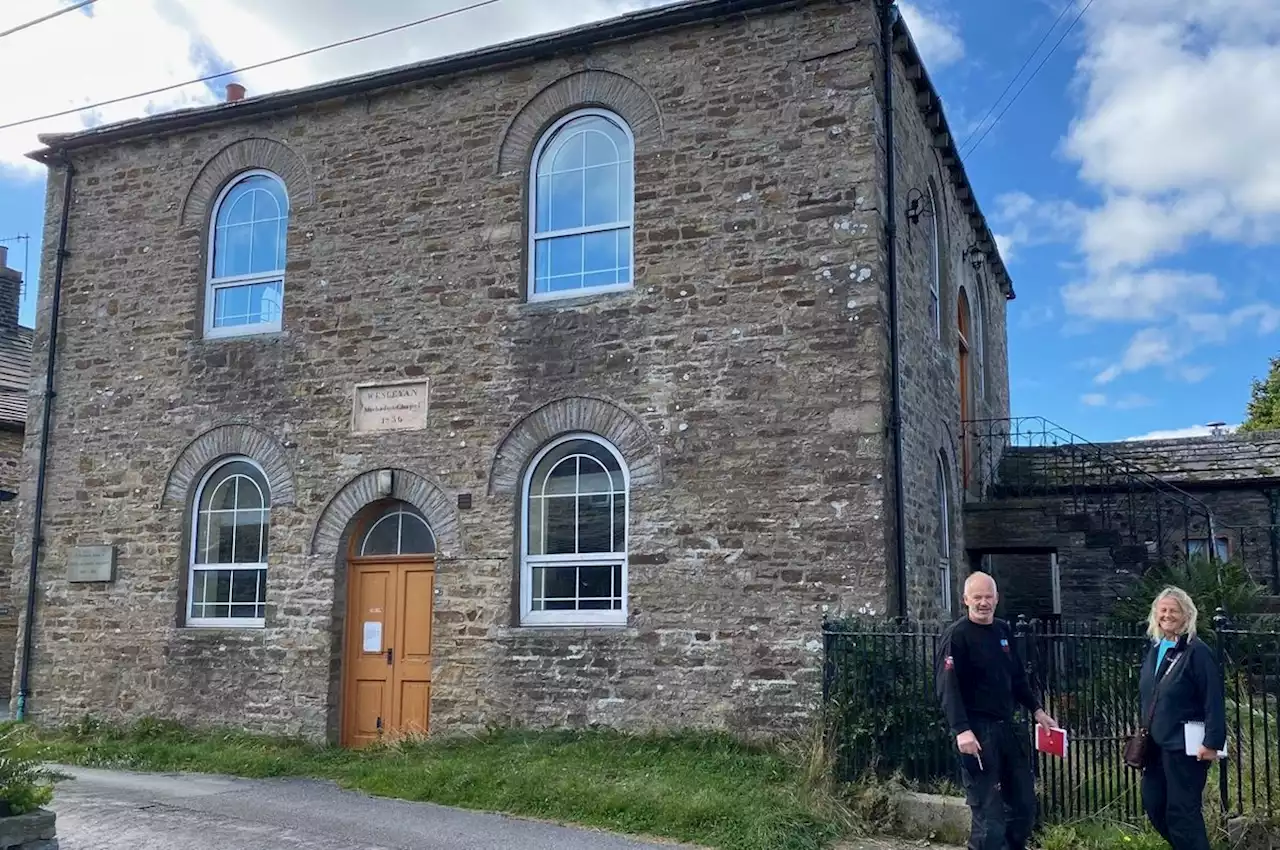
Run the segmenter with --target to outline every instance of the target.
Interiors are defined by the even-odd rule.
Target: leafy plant
[[[48,803],[53,797],[53,783],[64,776],[45,767],[40,751],[32,748],[22,727],[12,726],[0,732],[0,803],[7,804],[9,815],[20,815],[34,810]]]
[[[1163,563],[1145,573],[1132,587],[1129,593],[1118,602],[1113,614],[1116,619],[1129,624],[1146,621],[1152,601],[1167,586],[1177,586],[1189,594],[1200,612],[1196,632],[1210,638],[1214,633],[1213,618],[1216,610],[1221,607],[1233,618],[1244,617],[1258,612],[1264,591],[1251,577],[1242,562],[1236,559],[1222,563],[1212,562],[1206,556],[1198,555]]]

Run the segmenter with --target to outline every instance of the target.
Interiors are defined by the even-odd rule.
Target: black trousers
[[[1145,812],[1153,828],[1176,850],[1211,850],[1203,815],[1203,795],[1211,763],[1201,761],[1178,750],[1163,750],[1152,745],[1147,765],[1143,768],[1142,785],[1142,799]]]
[[[972,726],[981,748],[981,768],[976,757],[961,755],[962,775],[966,793],[966,800],[971,810],[971,829],[968,849],[974,850],[1024,850],[1032,832],[1036,809],[1034,782],[1025,730],[1012,723],[983,723]]]

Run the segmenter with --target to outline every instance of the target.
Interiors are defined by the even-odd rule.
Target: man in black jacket
[[[1043,709],[1030,686],[1008,623],[993,616],[999,597],[994,579],[984,572],[974,572],[965,581],[963,601],[969,613],[943,631],[935,658],[935,679],[938,696],[961,755],[962,773],[971,817],[970,850],[1024,850],[1032,830],[1036,803],[1026,734],[1013,722],[1016,704],[1034,713],[1036,723],[1051,729],[1057,724]]]

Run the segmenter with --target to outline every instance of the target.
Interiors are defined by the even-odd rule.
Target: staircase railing
[[[1095,517],[1101,529],[1118,532],[1129,545],[1144,545],[1152,557],[1186,556],[1190,541],[1204,540],[1203,552],[1212,560],[1216,559],[1214,515],[1204,502],[1171,483],[1044,418],[1032,417],[971,420],[963,423],[961,439],[967,491],[972,496],[987,501],[1036,498],[1059,498],[1073,513]]]

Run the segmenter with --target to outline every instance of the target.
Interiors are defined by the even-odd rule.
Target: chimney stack
[[[240,101],[245,97],[246,91],[245,86],[235,82],[226,84],[226,102],[230,103]]]
[[[22,273],[18,270],[9,268],[7,262],[8,246],[0,246],[0,329],[5,329],[17,326],[23,280]]]

